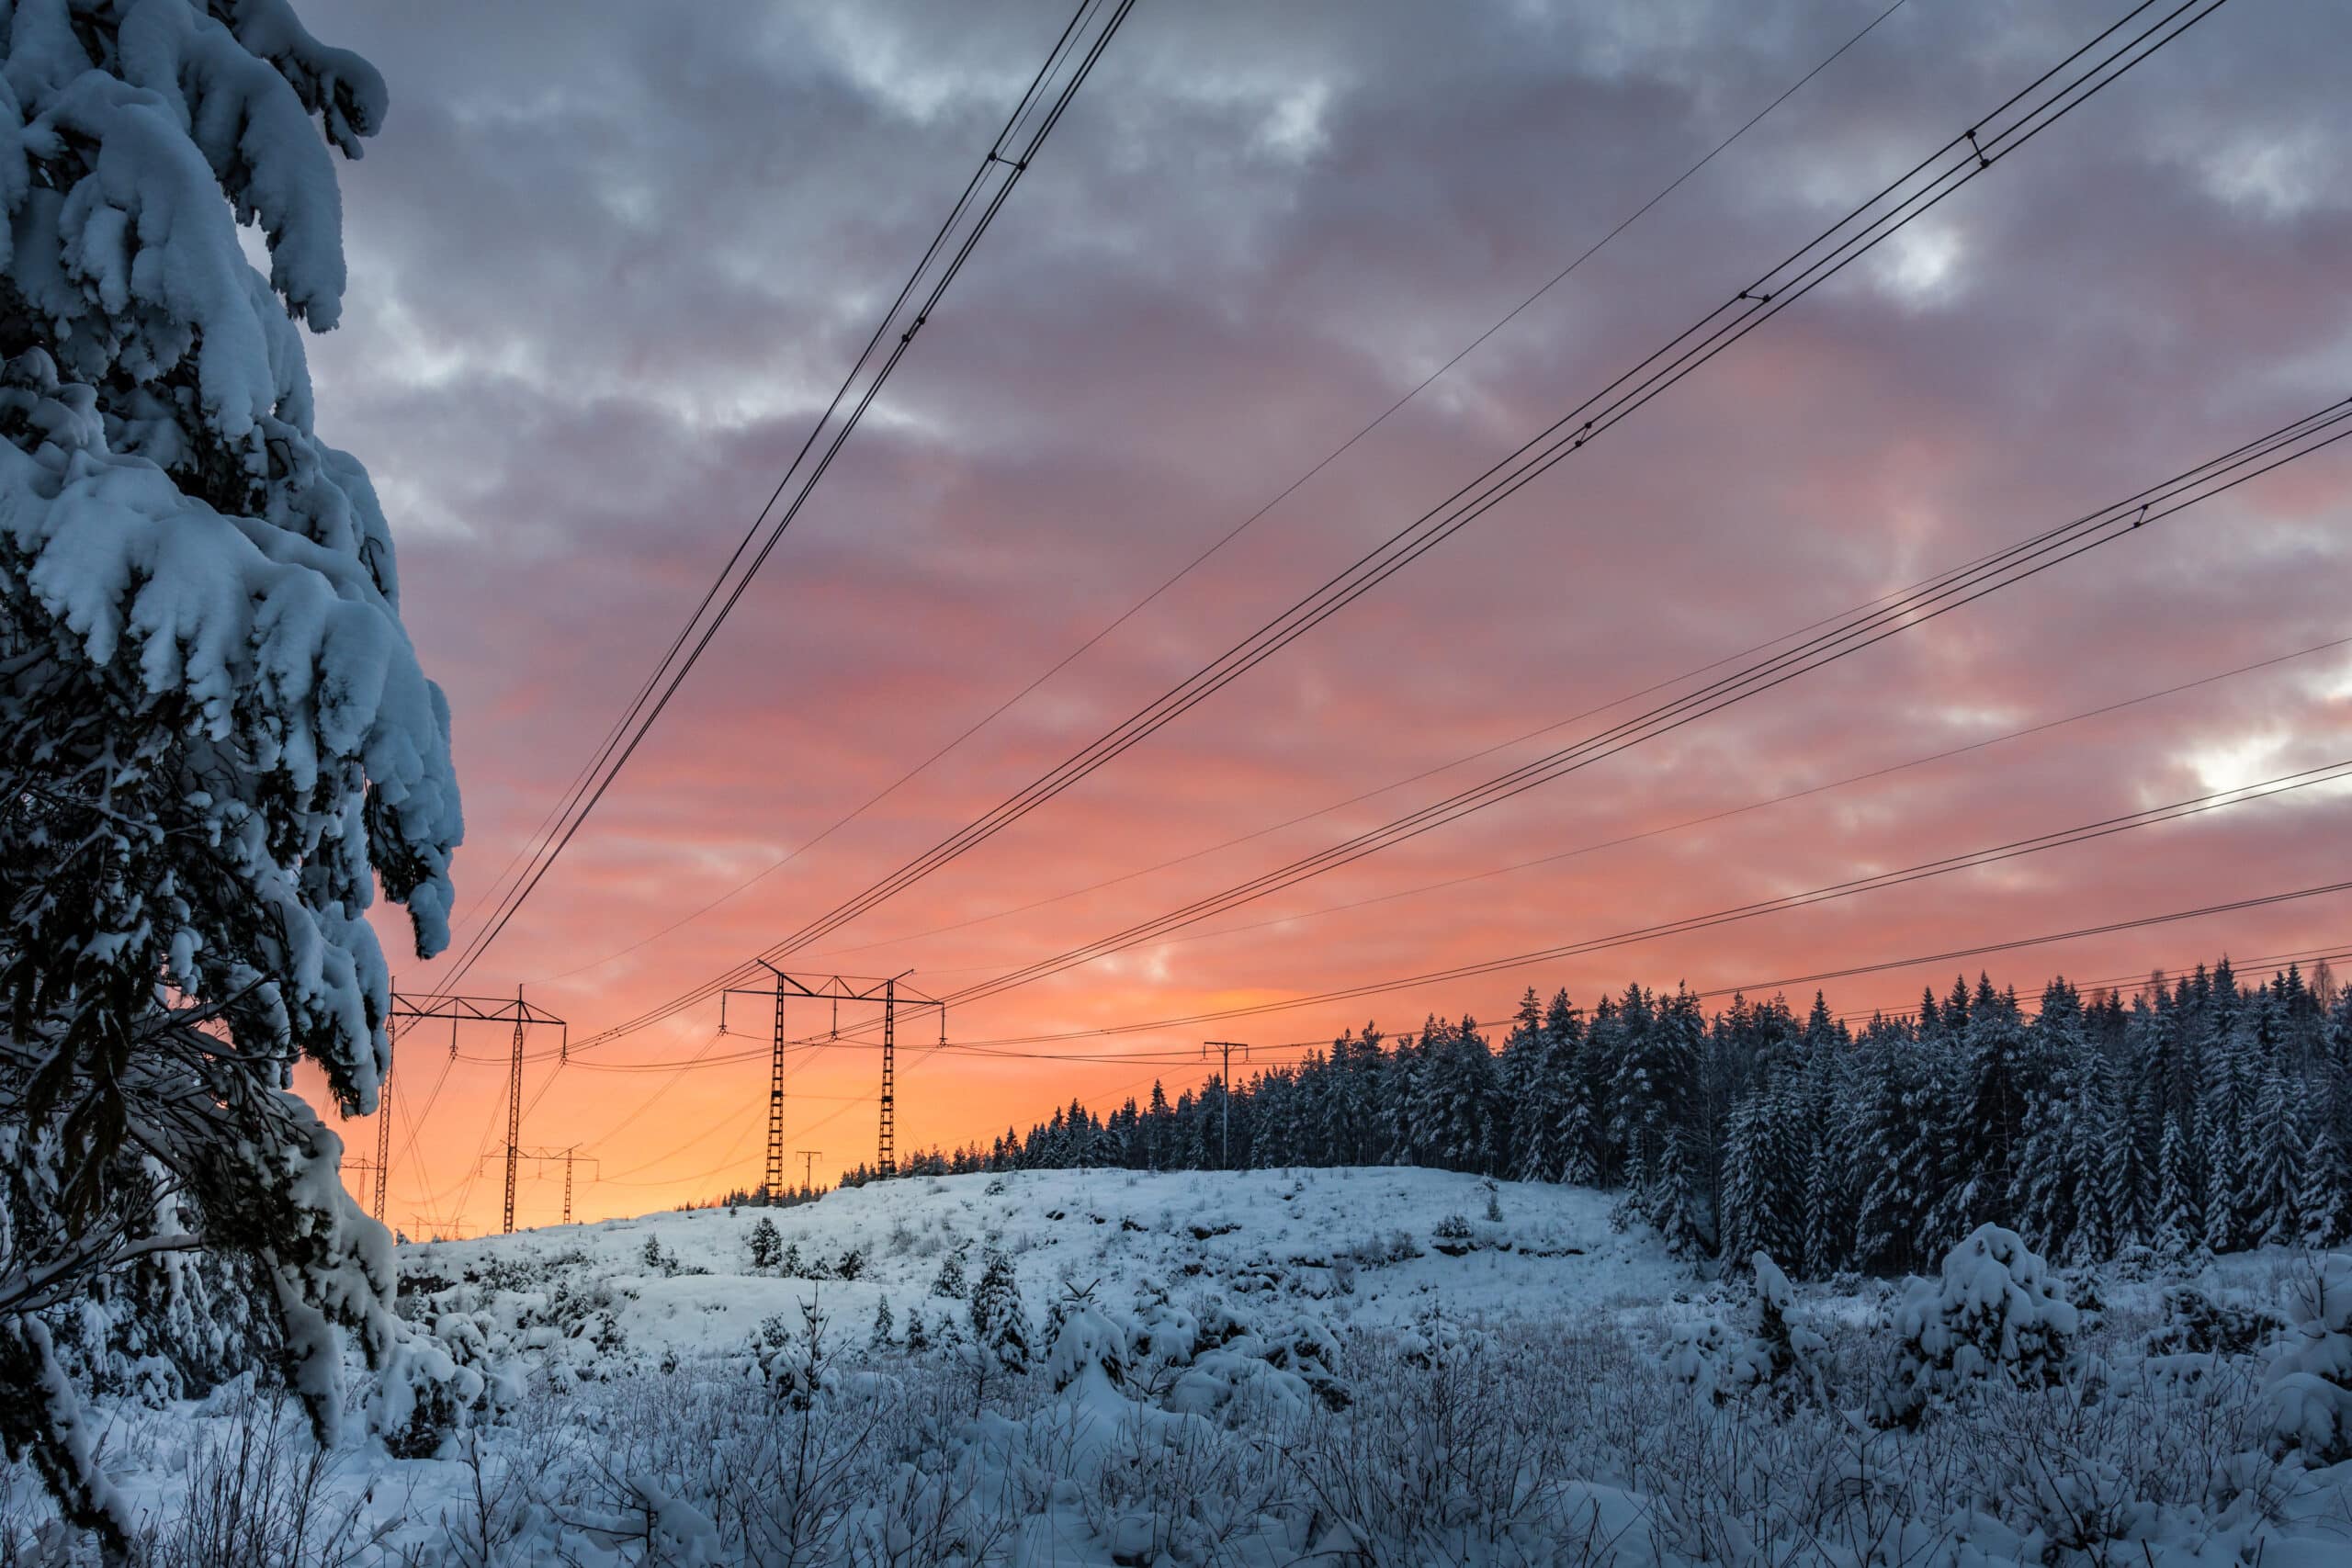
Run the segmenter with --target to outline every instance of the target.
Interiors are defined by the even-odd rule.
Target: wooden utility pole
[[[813,1193],[813,1159],[822,1156],[822,1150],[796,1150],[796,1154],[804,1159],[804,1182],[802,1190],[804,1194]]]
[[[1231,1054],[1238,1049],[1248,1060],[1250,1047],[1246,1043],[1209,1042],[1204,1043],[1202,1053],[1204,1058],[1212,1050],[1221,1053],[1221,1163],[1224,1168],[1230,1170],[1230,1108],[1232,1098],[1232,1083],[1230,1070]]]

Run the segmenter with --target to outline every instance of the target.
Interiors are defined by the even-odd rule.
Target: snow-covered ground
[[[1116,1564],[1733,1563],[2352,1563],[2352,1466],[2315,1458],[2352,1401],[2324,1374],[2352,1341],[2300,1332],[2320,1290],[2352,1324],[2352,1268],[2276,1253],[2204,1265],[2193,1297],[2160,1269],[2048,1275],[2003,1232],[1959,1254],[1944,1280],[1756,1288],[1672,1259],[1648,1232],[1613,1229],[1608,1195],[1412,1168],[1224,1173],[1038,1171],[877,1184],[784,1210],[706,1210],[401,1248],[402,1309],[442,1381],[353,1378],[354,1416],[337,1447],[317,1458],[295,1408],[237,1385],[169,1408],[108,1405],[102,1437],[107,1471],[153,1524],[156,1562],[548,1565],[761,1562]],[[38,1562],[28,1533],[41,1510],[21,1470],[0,1495],[0,1562]],[[2301,1451],[2278,1438],[2282,1408],[2310,1428]],[[753,1262],[770,1223],[777,1262]]]
[[[1433,1304],[1463,1316],[1544,1316],[1650,1307],[1690,1283],[1690,1269],[1665,1257],[1652,1237],[1611,1231],[1607,1195],[1552,1184],[1496,1184],[1501,1220],[1486,1219],[1487,1190],[1475,1177],[1412,1168],[1228,1173],[1047,1170],[902,1181],[833,1191],[818,1202],[784,1209],[697,1210],[402,1248],[403,1276],[477,1277],[492,1260],[539,1269],[547,1285],[608,1280],[621,1298],[616,1314],[632,1348],[658,1354],[739,1348],[766,1318],[814,1301],[862,1342],[880,1297],[901,1321],[909,1309],[940,1313],[947,1303],[928,1294],[946,1256],[956,1253],[974,1280],[985,1248],[1005,1252],[1033,1315],[1077,1285],[1124,1311],[1143,1281],[1173,1287],[1207,1278],[1243,1296],[1306,1306],[1331,1324],[1401,1325]],[[764,1215],[821,1279],[752,1271],[749,1238]],[[1469,1237],[1450,1242],[1435,1234],[1449,1218],[1468,1224]],[[862,1259],[854,1280],[839,1280],[841,1258],[854,1251]],[[657,1245],[667,1267],[646,1263],[647,1242]]]

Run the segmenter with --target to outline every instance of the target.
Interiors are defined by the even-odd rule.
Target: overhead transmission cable
[[[1432,829],[1707,715],[2080,555],[2352,435],[2352,399],[2298,418],[2139,491],[1876,601],[1818,635],[1582,740],[1288,867],[1287,885]],[[1638,840],[1955,756],[2343,646],[2352,638],[2337,637],[1997,736],[1606,842]],[[1196,900],[1117,946],[1154,938],[1270,892],[1278,872],[1211,900]],[[967,1004],[1116,949],[1105,939],[1060,960],[1049,960],[948,996],[951,1004]],[[1606,846],[1596,844],[1521,863],[1538,864]]]
[[[1041,1044],[1173,1030],[1334,1003],[1553,962],[1734,923],[1994,863],[2317,785],[2352,780],[2352,761],[2319,769],[2130,815],[1802,893],[1552,947],[1307,995],[1132,1023],[995,1038],[973,1043],[995,1045]],[[1704,990],[1696,995],[1766,994],[1774,989],[2008,950],[2018,947],[2242,910],[2352,890],[2352,881],[2339,881],[2278,893],[2009,942],[1951,949],[1912,958]]]
[[[1309,468],[1130,605],[966,728],[863,802],[748,878],[657,931],[598,958],[544,978],[552,981],[587,972],[634,952],[677,931],[726,904],[833,835],[933,766],[1115,632],[1288,500],[1564,281],[1891,17],[1908,0],[1894,0],[1826,57],[1495,321],[1462,348]]]
[[[978,818],[765,951],[770,961],[799,951],[955,860],[1071,786],[1288,645],[1624,419],[1996,164],[2210,15],[2228,0],[2184,0],[2134,33],[2127,30],[2158,2],[2143,3],[1791,255],[1441,502],[1186,680]],[[753,969],[748,963],[688,993],[573,1046],[577,1052],[609,1043],[698,1002]]]
[[[462,953],[447,984],[454,986],[497,938],[578,831],[716,636],[898,366],[1131,9],[1135,0],[1084,0],[853,367],[725,566],[565,797],[555,823]],[[1052,78],[1069,68],[1057,88]]]
[[[1487,880],[1679,832],[1883,778],[2115,713],[2321,652],[2352,646],[2352,637],[2340,637],[2211,674],[1915,757],[1664,824],[1484,870],[1340,903],[1168,939],[1163,946],[1204,942],[1280,925],[1283,926]]]
[[[966,1004],[1158,938],[1442,827],[1776,687],[2098,547],[2132,536],[2147,525],[2352,435],[2352,400],[2346,400],[2274,430],[2264,436],[2030,538],[1976,565],[1947,574],[1924,589],[1848,620],[1826,632],[1597,733],[1308,856],[1126,929],[945,996],[950,1005]]]

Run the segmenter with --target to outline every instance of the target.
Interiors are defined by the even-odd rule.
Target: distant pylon
[[[881,1008],[881,1064],[877,1168],[882,1176],[895,1175],[895,1015],[899,1005],[939,1008],[941,1022],[940,1044],[945,1046],[945,1003],[900,985],[910,970],[885,979],[791,974],[764,960],[757,960],[774,976],[773,988],[726,987],[720,993],[720,1030],[725,1033],[727,999],[737,995],[774,998],[769,1129],[763,1183],[772,1201],[777,1201],[784,1187],[784,1061],[787,1047],[784,1007],[788,997],[829,1000],[832,1013],[831,1039],[839,1035],[839,1004],[842,1001],[877,1005]]]
[[[552,1025],[565,1032],[558,1055],[568,1055],[568,1028],[562,1020],[526,1003],[520,985],[512,1002],[469,996],[431,994],[392,994],[386,1020],[443,1020],[452,1023],[450,1051],[453,1060],[458,1052],[458,1030],[461,1024],[513,1021],[508,1089],[503,1223],[506,1233],[514,1231],[517,1145],[520,1129],[522,1073],[526,1030],[533,1025]],[[379,1128],[379,1143],[389,1135],[385,1128]]]

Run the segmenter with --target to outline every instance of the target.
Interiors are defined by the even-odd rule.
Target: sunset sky
[[[2117,18],[2128,0],[1911,0],[1622,236],[1102,644],[808,854],[759,875],[1018,691],[1337,448],[1883,11],[1887,0],[1232,5],[1143,0],[804,515],[594,817],[462,988],[532,998],[586,1035],[715,976],[927,848],[1121,720],[1587,396]],[[2237,0],[1887,245],[1357,604],[1046,807],[794,961],[947,992],[1221,889],[1581,736],[1619,713],[1516,740],[2057,524],[2352,392],[2352,9],[2317,0]],[[345,326],[311,344],[322,434],[368,465],[400,544],[404,619],[450,701],[468,818],[457,929],[570,783],[743,532],[1063,25],[1063,4],[313,5],[309,26],[384,70],[393,113],[344,184],[351,281]],[[1184,933],[951,1014],[951,1040],[989,1041],[1185,1015],[1471,963],[1804,890],[2352,757],[2352,603],[2351,442],[1658,741]],[[1740,985],[2342,880],[2352,794],[2332,786],[1804,911],[1475,980],[1007,1055],[901,1051],[899,1148],[980,1140],[1066,1104],[1194,1086],[1203,1037],[1252,1041],[1261,1065],[1374,1017],[1393,1032],[1435,1011],[1501,1020],[1522,989]],[[590,1067],[681,1061],[713,1044],[713,1006],[526,1078],[524,1142],[594,1155],[582,1216],[639,1213],[759,1179],[765,1106],[764,1016],[684,1075]],[[469,1176],[503,1134],[504,1038],[483,1028],[450,1065],[446,1030],[401,1043],[390,1219],[405,1229],[497,1225],[498,1180]],[[1984,959],[2018,986],[2352,942],[2352,894]],[[859,1047],[797,1055],[786,1136],[824,1179],[875,1152],[875,1055]],[[1946,750],[2289,654],[2281,662],[2111,714],[1702,826],[1476,877]],[[1838,1010],[1905,1009],[1951,963],[1838,982]],[[442,983],[384,916],[402,991]],[[521,1189],[524,1224],[557,1217],[560,1178]]]

